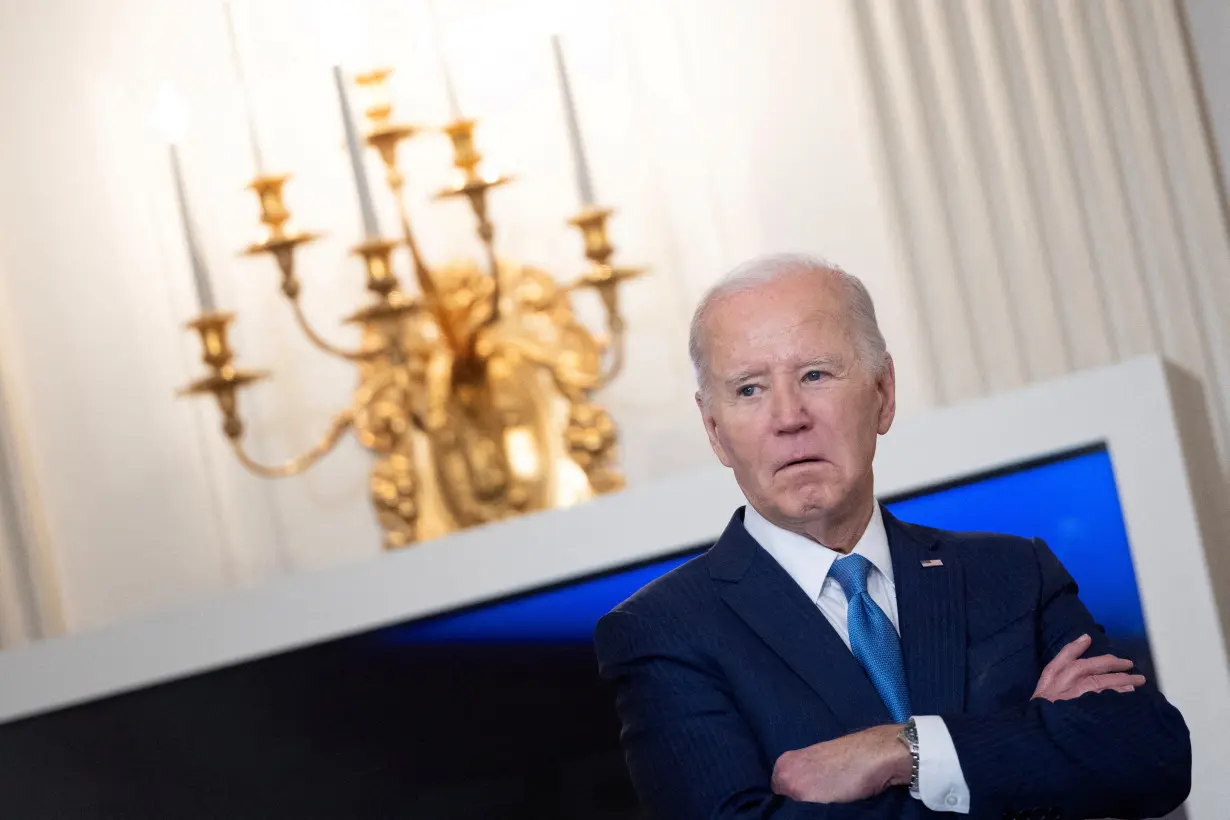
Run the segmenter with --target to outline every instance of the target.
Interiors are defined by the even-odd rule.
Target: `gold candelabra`
[[[457,180],[435,197],[465,199],[473,212],[485,257],[480,264],[467,259],[429,268],[416,243],[406,206],[397,149],[424,129],[395,123],[383,89],[390,72],[382,69],[354,78],[375,100],[364,109],[369,127],[364,142],[380,154],[398,211],[400,238],[369,237],[352,250],[363,262],[371,299],[345,320],[361,329],[359,347],[345,351],[326,341],[310,325],[302,309],[295,265],[297,251],[319,235],[291,230],[283,193],[287,176],[258,176],[249,184],[259,201],[265,237],[245,250],[249,256],[272,256],[281,274],[281,288],[302,330],[317,348],[355,364],[358,382],[349,406],[333,419],[326,434],[309,451],[276,467],[258,463],[247,452],[238,401],[239,391],[268,377],[267,373],[236,368],[227,333],[235,315],[207,312],[186,325],[200,336],[209,375],[185,387],[184,394],[213,394],[223,418],[222,428],[243,467],[262,477],[299,475],[328,454],[350,429],[376,458],[369,481],[370,496],[389,549],[527,511],[549,508],[620,488],[624,482],[615,462],[617,431],[611,416],[592,399],[622,368],[625,326],[618,305],[619,285],[642,271],[614,265],[606,226],[611,210],[587,206],[569,222],[581,231],[588,267],[572,281],[562,285],[542,269],[497,257],[487,194],[512,178],[485,172],[474,141],[475,121],[461,118],[442,128],[452,144]],[[607,333],[597,336],[577,320],[570,297],[580,291],[596,291],[604,308]],[[392,252],[404,244],[418,293],[405,293],[393,269]]]

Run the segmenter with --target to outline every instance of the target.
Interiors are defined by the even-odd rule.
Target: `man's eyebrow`
[[[841,366],[842,360],[839,356],[829,355],[823,355],[808,360],[799,365],[802,367],[808,367],[821,366],[833,368],[837,368]]]
[[[762,375],[765,372],[763,368],[746,368],[736,372],[724,380],[724,384],[732,387],[751,378]]]

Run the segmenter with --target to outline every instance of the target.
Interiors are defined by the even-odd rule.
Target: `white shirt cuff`
[[[919,746],[919,790],[910,794],[922,801],[927,808],[934,811],[969,814],[970,795],[950,733],[941,716],[914,716]]]

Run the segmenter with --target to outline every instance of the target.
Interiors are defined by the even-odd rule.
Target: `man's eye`
[[[810,370],[804,375],[804,380],[813,382],[821,380],[826,375],[824,371],[816,370]]]
[[[739,395],[745,397],[750,397],[754,395],[756,389],[755,385],[745,385],[739,389]]]

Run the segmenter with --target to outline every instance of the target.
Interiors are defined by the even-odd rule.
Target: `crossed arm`
[[[782,754],[775,763],[772,780],[773,791],[800,801],[824,803],[841,803],[876,796],[892,786],[908,784],[913,763],[897,737],[898,726],[880,726]],[[1130,672],[1133,662],[1110,655],[1084,658],[1094,639],[1086,633],[1068,644],[1050,661],[1041,674],[1032,699],[1053,702],[1071,700],[1087,694],[1111,691],[1128,693],[1145,684],[1144,676]]]
[[[1104,691],[1054,703],[1038,696],[1016,709],[985,716],[958,714],[944,716],[974,800],[990,805],[1058,805],[1076,816],[1136,818],[1162,816],[1180,805],[1190,792],[1191,752],[1189,733],[1182,716],[1151,683],[1127,693]],[[1038,635],[1050,658],[1075,635],[1091,635],[1091,655],[1111,654],[1110,644],[1076,594],[1076,584],[1042,541],[1035,542],[1043,585]],[[1045,771],[1046,777],[1021,775]]]
[[[769,765],[711,661],[677,645],[656,646],[662,634],[631,612],[617,611],[602,621],[597,640],[610,651],[603,672],[617,682],[617,704],[624,726],[623,742],[632,779],[653,817],[678,819],[883,820],[900,817],[911,798],[902,785],[909,779],[909,755],[896,738],[897,726],[882,726],[788,753]],[[1191,747],[1183,718],[1153,687],[1130,675],[1077,597],[1075,584],[1051,551],[1037,542],[1042,584],[1038,631],[1048,661],[1033,699],[994,715],[944,715],[977,813],[1022,806],[1059,805],[1075,816],[1149,817],[1162,815],[1181,804],[1190,789]]]
[[[596,640],[601,650],[604,676],[616,680],[616,702],[623,725],[622,741],[632,780],[651,817],[673,820],[751,820],[761,818],[780,820],[898,820],[911,797],[904,789],[891,789],[865,801],[829,805],[798,801],[771,791],[772,768],[764,762],[756,739],[728,692],[723,680],[707,659],[675,645],[661,646],[662,630],[652,628],[639,614],[618,609],[600,621]]]

